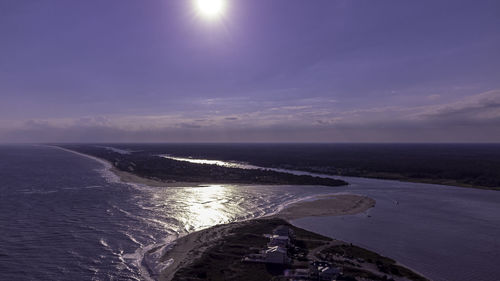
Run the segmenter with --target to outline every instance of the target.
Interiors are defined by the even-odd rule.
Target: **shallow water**
[[[360,178],[342,178],[352,184],[346,187],[210,185],[176,188],[152,187],[120,183],[102,163],[67,151],[41,146],[0,146],[0,261],[0,280],[147,280],[165,265],[156,263],[157,256],[144,254],[151,248],[166,245],[181,235],[217,224],[256,217],[272,213],[291,202],[316,195],[344,192],[366,195],[378,200],[376,207],[363,214],[352,216],[298,219],[295,224],[323,234],[357,244],[389,256],[435,280],[499,280],[500,270],[497,266],[500,250],[500,192]]]
[[[500,270],[498,263],[500,256],[500,192],[415,183],[355,178],[343,178],[353,184],[346,189],[357,194],[366,195],[377,200],[376,207],[363,214],[339,217],[322,217],[297,219],[293,222],[295,225],[332,237],[359,245],[390,257],[436,281],[447,280],[499,280]]]
[[[356,244],[390,257],[436,281],[472,280],[499,281],[500,271],[498,264],[500,257],[500,192],[438,185],[349,177],[335,177],[350,182],[349,186],[335,188],[340,192],[346,192],[369,196],[377,201],[376,207],[363,214],[337,217],[319,217],[298,219],[292,222],[298,226],[335,238]],[[216,161],[218,165],[228,166],[235,165],[240,168],[256,168],[255,166],[221,161]],[[306,172],[281,169],[270,169],[272,170],[304,175],[319,175]],[[177,158],[176,159],[196,163],[204,159]]]
[[[70,152],[44,146],[0,146],[0,240],[0,280],[146,280],[164,266],[155,262],[157,257],[145,255],[147,251],[155,247],[164,245],[181,235],[217,224],[246,219],[273,213],[287,203],[317,194],[331,193],[336,190],[328,187],[283,186],[253,186],[213,185],[177,188],[152,187],[120,183],[102,163]]]

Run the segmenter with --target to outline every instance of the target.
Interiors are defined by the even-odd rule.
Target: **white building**
[[[288,236],[284,236],[274,235],[270,237],[270,241],[268,244],[269,247],[277,246],[284,247],[284,248],[288,246],[290,240]]]
[[[265,252],[265,259],[266,263],[286,264],[288,261],[287,251],[285,248],[278,246],[272,246],[274,247],[269,247]]]
[[[338,268],[334,267],[325,267],[319,269],[319,280],[329,281],[334,280],[339,276],[341,272],[340,271]]]
[[[341,270],[331,265],[330,263],[322,261],[315,261],[310,264],[310,268],[311,277],[315,279],[315,280],[328,281],[335,280],[340,274],[341,276]]]

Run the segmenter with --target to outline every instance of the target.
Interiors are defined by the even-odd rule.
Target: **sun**
[[[226,4],[225,0],[195,0],[195,4],[199,14],[206,18],[210,19],[214,19],[220,17],[224,11],[225,9]]]

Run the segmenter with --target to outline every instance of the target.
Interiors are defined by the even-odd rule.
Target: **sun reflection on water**
[[[190,225],[195,229],[201,229],[210,226],[231,221],[234,210],[228,210],[228,205],[223,203],[227,202],[228,194],[228,189],[231,189],[231,186],[217,185],[209,185],[205,186],[201,186],[190,189],[188,198],[187,218]]]
[[[263,169],[260,167],[243,163],[232,162],[228,161],[215,160],[205,159],[187,158],[183,157],[177,157],[166,154],[162,154],[164,155],[158,155],[163,158],[170,159],[178,161],[183,161],[198,164],[216,165],[220,166],[233,168],[250,169]]]
[[[285,204],[310,195],[332,191],[323,187],[303,186],[270,186],[248,185],[218,184],[196,185],[191,186],[177,187],[142,187],[140,196],[133,199],[140,206],[142,211],[147,213],[140,216],[147,221],[151,227],[158,228],[158,231],[172,234],[176,236],[182,235],[220,224],[248,219],[272,213]]]

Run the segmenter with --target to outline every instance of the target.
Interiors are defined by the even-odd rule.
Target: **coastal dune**
[[[210,228],[192,233],[189,234],[175,241],[173,247],[164,254],[160,259],[160,263],[168,263],[168,267],[160,273],[159,280],[172,280],[177,270],[189,264],[193,261],[201,256],[204,252],[206,250],[212,246],[225,236],[230,234],[234,228],[239,224],[234,223],[232,224],[226,224],[214,226]]]
[[[245,221],[215,226],[204,230],[189,234],[177,240],[170,250],[167,251],[161,258],[161,262],[170,264],[159,275],[159,280],[166,281],[172,280],[178,270],[190,264],[197,259],[201,257],[206,250],[220,243],[228,235],[238,234],[238,229],[251,225],[251,221]],[[317,197],[313,200],[297,202],[286,207],[277,214],[263,218],[271,220],[276,219],[292,220],[303,217],[316,216],[334,216],[361,213],[375,206],[375,200],[362,196],[350,194],[342,194],[340,195],[334,195]]]

